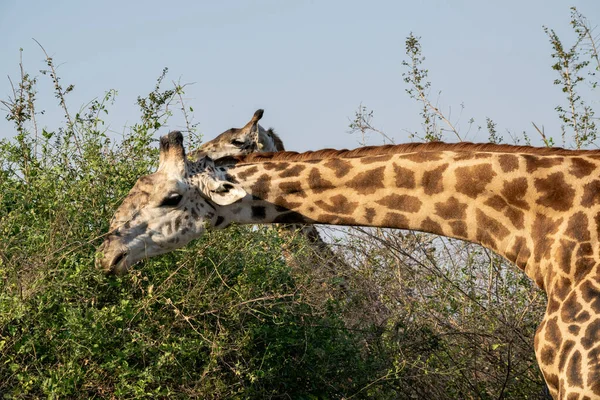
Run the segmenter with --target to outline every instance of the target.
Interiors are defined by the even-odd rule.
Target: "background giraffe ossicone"
[[[516,264],[548,294],[548,308],[535,337],[536,356],[552,395],[558,399],[600,398],[600,232],[600,151],[581,151],[468,143],[452,144],[437,143],[371,147],[348,151],[324,150],[299,154],[290,152],[256,154],[214,161],[204,158],[192,163],[186,160],[180,133],[172,133],[162,141],[171,145],[161,147],[161,166],[157,173],[141,178],[129,196],[139,196],[141,189],[136,186],[150,183],[157,189],[133,205],[127,198],[116,213],[124,223],[113,225],[114,230],[108,237],[102,264],[107,270],[126,268],[138,259],[182,246],[189,240],[186,235],[190,230],[196,238],[208,227],[223,228],[232,223],[321,223],[337,225],[358,225],[418,230],[466,240],[484,245]],[[172,171],[167,180],[161,171]]]

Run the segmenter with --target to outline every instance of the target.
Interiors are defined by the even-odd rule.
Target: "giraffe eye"
[[[234,139],[230,142],[235,146],[240,147],[244,145],[246,143],[242,141],[237,139]]]
[[[177,193],[170,193],[169,195],[164,198],[161,202],[159,206],[161,207],[168,206],[172,207],[178,205],[181,200],[183,196],[181,194]]]

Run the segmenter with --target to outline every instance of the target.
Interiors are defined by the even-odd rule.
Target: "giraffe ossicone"
[[[210,228],[223,228],[231,224],[310,223],[371,226],[418,230],[466,240],[484,245],[516,264],[548,294],[548,308],[535,337],[536,356],[551,393],[556,399],[577,398],[600,399],[600,151],[580,151],[484,144],[412,144],[363,148],[350,151],[326,150],[303,153],[286,152],[250,155],[213,160],[203,155],[197,161],[186,160],[181,134],[171,133],[161,143],[160,166],[156,173],[140,178],[115,215],[111,231],[102,247],[101,265],[108,271],[123,272],[138,260],[181,247]]]

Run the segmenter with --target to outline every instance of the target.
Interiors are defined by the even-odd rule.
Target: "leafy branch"
[[[580,60],[581,55],[585,54],[589,55],[591,60],[596,61],[596,72],[600,66],[596,43],[597,37],[593,37],[593,30],[584,16],[573,7],[571,11],[571,24],[577,36],[575,43],[568,47],[563,44],[558,35],[554,30],[544,26],[544,32],[548,35],[553,51],[551,55],[555,62],[552,67],[560,76],[554,80],[554,84],[560,86],[562,91],[566,96],[567,106],[559,105],[554,108],[563,124],[561,128],[563,137],[567,135],[567,129],[572,131],[574,141],[577,149],[590,145],[597,139],[597,128],[594,117],[595,111],[581,96],[579,92],[579,84],[586,81],[582,73],[590,68],[590,60]],[[595,71],[589,71],[587,76],[594,77]],[[597,82],[591,81],[592,90],[597,86]]]
[[[448,128],[447,130],[453,133],[459,141],[463,141],[457,129],[441,111],[428,99],[428,93],[432,84],[427,80],[428,70],[423,68],[422,64],[426,60],[421,51],[420,37],[416,37],[411,33],[407,38],[405,43],[406,53],[409,57],[409,61],[403,61],[402,65],[408,69],[408,72],[403,72],[404,82],[410,86],[406,91],[411,98],[421,102],[422,106],[421,116],[423,117],[425,132],[425,139],[429,141],[440,141],[442,138],[442,133],[445,129],[437,128],[437,121],[439,120],[445,123]]]

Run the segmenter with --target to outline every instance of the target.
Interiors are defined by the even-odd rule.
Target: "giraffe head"
[[[189,158],[193,160],[199,159],[203,156],[207,155],[213,159],[217,159],[228,156],[244,155],[256,152],[272,152],[285,150],[283,144],[271,127],[267,131],[257,123],[262,118],[264,111],[260,108],[254,114],[251,120],[242,128],[231,128],[213,139],[203,144],[196,150],[190,153]]]
[[[202,235],[208,225],[214,225],[215,213],[215,205],[228,205],[245,196],[246,191],[226,181],[221,171],[215,168],[212,159],[206,155],[194,162],[187,160],[183,144],[183,135],[179,132],[172,132],[160,139],[159,167],[155,173],[141,177],[136,183],[117,210],[111,222],[109,234],[99,250],[101,254],[98,264],[107,272],[118,274],[124,274],[130,266],[142,259],[165,253],[181,247],[193,239]]]

